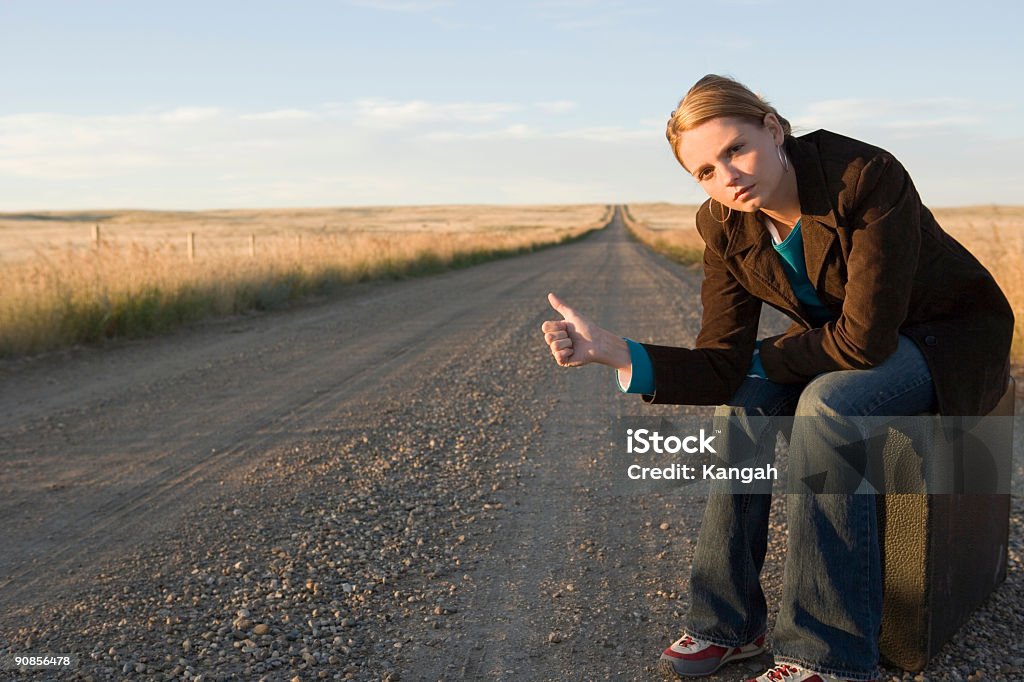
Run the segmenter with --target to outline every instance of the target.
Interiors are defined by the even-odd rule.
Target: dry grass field
[[[971,206],[965,207],[933,209],[933,213],[941,226],[969,249],[992,273],[1009,299],[1015,313],[1016,323],[1013,354],[1015,363],[1024,362],[1024,206]],[[692,263],[699,262],[703,244],[694,227],[694,218],[697,206],[662,203],[630,204],[627,214],[629,227],[639,239],[683,262]]]
[[[280,242],[337,238],[354,234],[369,234],[407,237],[414,234],[443,235],[530,233],[571,231],[601,218],[609,209],[601,205],[530,206],[492,206],[450,205],[413,207],[359,207],[304,209],[229,210],[190,212],[130,210],[73,212],[0,213],[0,262],[64,255],[68,251],[87,251],[93,247],[93,226],[98,225],[104,243],[111,246],[143,248],[151,251],[184,252],[187,232],[196,233],[197,257],[234,253],[245,256],[250,254],[250,235],[255,235],[259,250]]]
[[[607,223],[612,207],[601,205],[558,206],[450,206],[172,212],[138,211],[58,212],[0,215],[0,285],[6,294],[0,301],[0,355],[17,355],[110,337],[145,335],[208,316],[270,308],[304,296],[324,294],[352,282],[420,274],[522,252],[574,239]]]

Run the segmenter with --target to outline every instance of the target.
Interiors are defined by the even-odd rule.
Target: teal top
[[[773,247],[779,255],[783,269],[797,298],[807,314],[809,322],[818,327],[835,317],[821,302],[817,295],[814,287],[809,280],[804,255],[804,248],[801,227],[801,220],[798,220],[791,232],[781,243],[773,243]]]
[[[800,219],[788,235],[781,243],[773,243],[774,248],[778,254],[784,271],[797,298],[804,309],[810,322],[817,327],[836,317],[821,303],[807,273]],[[620,391],[627,393],[654,394],[655,384],[652,364],[648,354],[641,344],[627,338],[632,366],[631,379],[628,386],[623,387],[619,381],[617,370],[615,374],[616,383]],[[756,344],[748,375],[767,379],[759,355],[760,339]]]

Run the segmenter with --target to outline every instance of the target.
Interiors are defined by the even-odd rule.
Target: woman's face
[[[773,206],[772,198],[780,196],[779,190],[784,172],[777,148],[783,141],[782,128],[775,116],[768,114],[762,126],[739,117],[722,117],[709,120],[682,134],[678,143],[677,151],[685,169],[694,177],[709,196],[729,208],[745,212]]]

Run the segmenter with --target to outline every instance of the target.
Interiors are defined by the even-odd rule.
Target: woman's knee
[[[836,372],[822,375],[811,381],[801,393],[795,412],[795,416],[826,416],[830,417],[850,415],[852,407],[838,376]]]

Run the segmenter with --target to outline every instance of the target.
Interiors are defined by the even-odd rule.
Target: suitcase
[[[879,643],[883,661],[907,671],[919,672],[989,595],[1006,577],[1010,511],[1009,476],[1012,460],[1012,435],[1014,408],[1014,383],[1011,377],[1007,390],[996,409],[986,419],[995,442],[989,441],[989,449],[1004,480],[996,495],[972,493],[968,475],[965,489],[964,463],[971,453],[961,437],[959,450],[952,458],[951,472],[940,472],[946,482],[936,488],[921,467],[907,467],[907,461],[929,461],[908,450],[912,440],[899,434],[891,435],[885,445],[884,456],[887,481],[898,477],[901,487],[887,489],[944,490],[940,495],[902,492],[876,495],[884,588],[883,610]],[[938,415],[921,420],[937,431],[943,428]]]

